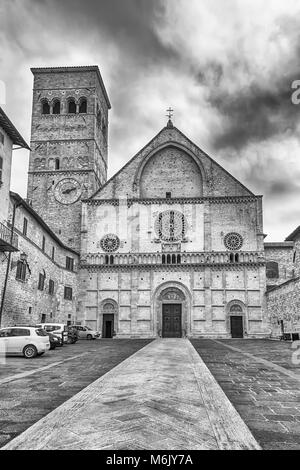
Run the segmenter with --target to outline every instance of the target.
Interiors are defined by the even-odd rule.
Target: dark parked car
[[[46,332],[49,337],[50,343],[50,350],[52,350],[56,348],[58,346],[62,346],[62,339],[55,335],[49,332]]]

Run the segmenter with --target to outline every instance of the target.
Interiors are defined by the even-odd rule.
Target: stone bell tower
[[[31,68],[34,77],[31,140],[30,144],[31,150],[29,168],[27,198],[37,212],[66,245],[76,250],[80,250],[81,212],[81,200],[89,197],[106,182],[107,170],[108,111],[111,107],[107,93],[97,66],[78,66],[72,67]]]

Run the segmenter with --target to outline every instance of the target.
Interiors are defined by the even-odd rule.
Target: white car
[[[38,355],[41,355],[50,349],[50,344],[49,337],[44,330],[32,327],[8,327],[0,329],[0,355],[22,355],[26,358],[32,358]]]
[[[72,325],[73,328],[77,328],[76,329],[78,333],[78,338],[81,339],[85,339],[90,340],[94,339],[99,338],[100,334],[98,331],[95,331],[90,328],[91,327],[86,326]]]

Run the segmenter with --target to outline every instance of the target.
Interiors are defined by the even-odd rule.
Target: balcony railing
[[[81,264],[106,266],[109,265],[169,265],[201,265],[224,264],[242,264],[265,263],[264,253],[260,252],[201,252],[195,253],[140,253],[136,254],[132,253],[113,254],[89,253],[81,259]]]
[[[6,226],[2,223],[0,223],[0,252],[7,252],[18,251],[18,237],[10,228]]]

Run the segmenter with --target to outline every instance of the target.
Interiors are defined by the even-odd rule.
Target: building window
[[[45,236],[43,236],[42,241],[42,251],[45,251]]]
[[[60,101],[58,100],[56,100],[53,105],[53,114],[60,114]]]
[[[166,192],[166,199],[171,199],[171,192]]]
[[[244,241],[242,236],[238,233],[234,232],[230,232],[225,235],[224,242],[225,247],[229,250],[234,251],[240,250],[242,248],[243,244]]]
[[[0,157],[0,183],[4,180],[2,180],[3,164],[3,159],[4,158]]]
[[[43,272],[39,273],[39,275],[38,290],[39,290],[43,291],[44,289],[46,274],[45,276],[45,272],[43,269]]]
[[[30,306],[28,310],[29,315],[33,314],[32,313],[32,307]]]
[[[76,114],[76,104],[74,99],[70,99],[68,102],[68,113],[71,114]]]
[[[113,252],[117,250],[120,246],[120,240],[118,236],[114,234],[106,234],[100,241],[100,245],[103,251],[108,252]]]
[[[180,241],[184,239],[187,231],[187,224],[185,216],[180,212],[176,210],[171,210],[169,211],[165,211],[160,213],[157,218],[155,224],[155,231],[158,237],[162,240],[171,242],[176,241]]]
[[[66,259],[66,269],[70,271],[73,271],[74,269],[74,259],[72,258],[67,256]]]
[[[107,139],[107,127],[103,118],[102,123],[102,132],[105,139]]]
[[[25,261],[19,260],[17,263],[16,280],[19,280],[24,282],[26,279],[26,265]]]
[[[49,281],[49,294],[52,295],[54,294],[54,282],[51,278]]]
[[[59,170],[60,168],[60,162],[59,158],[56,158],[55,161],[55,170]]]
[[[28,236],[27,235],[28,222],[27,218],[24,217],[23,222],[23,230],[22,232],[24,236]]]
[[[41,317],[41,323],[45,323],[46,321],[46,314],[42,314]]]
[[[79,105],[79,113],[87,113],[87,100],[84,98],[82,98]]]
[[[42,103],[42,114],[50,114],[50,106],[47,100],[43,100]]]
[[[52,248],[52,252],[51,257],[54,262],[55,254],[55,247],[53,246]]]
[[[72,300],[72,288],[70,287],[65,286],[64,291],[64,298],[67,300]]]
[[[267,278],[272,279],[279,278],[279,266],[277,262],[276,262],[271,261],[266,263],[266,274]]]

